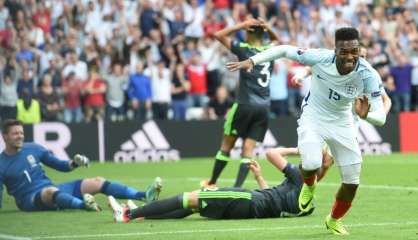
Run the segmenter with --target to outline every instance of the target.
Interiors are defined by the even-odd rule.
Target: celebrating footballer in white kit
[[[319,49],[303,49],[288,45],[282,45],[271,48],[244,61],[228,63],[227,67],[232,71],[240,69],[246,69],[250,71],[254,65],[260,64],[279,58],[287,58],[312,67],[312,82],[310,90],[303,101],[301,117],[298,121],[298,148],[302,157],[302,171],[305,183],[299,197],[299,206],[302,211],[309,211],[313,206],[316,183],[315,172],[321,167],[323,143],[327,144],[336,160],[336,164],[339,168],[342,180],[331,214],[326,217],[326,226],[334,234],[344,235],[349,234],[342,224],[341,219],[350,208],[360,181],[360,175],[362,158],[356,138],[356,129],[354,128],[352,111],[353,103],[356,98],[364,105],[369,107],[356,109],[358,116],[375,125],[384,125],[386,116],[383,106],[379,84],[380,77],[365,59],[359,58],[360,47],[358,30],[348,27],[338,29],[335,34],[335,50]]]

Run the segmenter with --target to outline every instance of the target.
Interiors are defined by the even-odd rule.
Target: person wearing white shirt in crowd
[[[83,81],[87,80],[88,73],[87,64],[84,62],[79,60],[78,57],[77,53],[73,50],[72,50],[67,53],[66,57],[67,59],[67,63],[64,68],[62,73],[63,75],[63,79],[67,77],[69,73],[74,72],[77,79]]]
[[[107,85],[106,100],[107,103],[106,114],[109,119],[114,122],[117,121],[124,121],[125,109],[124,105],[125,103],[125,90],[127,89],[129,78],[128,80],[128,75],[123,72],[122,65],[118,62],[112,63],[112,72],[109,74],[106,70],[102,68],[101,74],[103,78]]]
[[[148,67],[143,73],[151,78],[152,102],[152,110],[154,119],[168,119],[168,110],[170,106],[171,100],[171,73],[170,69],[166,67],[164,61],[160,60],[155,67],[151,62]]]

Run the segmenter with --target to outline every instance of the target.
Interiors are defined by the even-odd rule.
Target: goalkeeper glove
[[[73,166],[76,167],[82,166],[87,167],[89,166],[89,159],[85,156],[80,154],[76,154],[73,159]]]

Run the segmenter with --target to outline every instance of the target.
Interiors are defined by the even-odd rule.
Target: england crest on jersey
[[[27,158],[28,163],[32,166],[30,167],[35,167],[37,164],[35,159],[33,155],[28,155]]]
[[[356,96],[357,91],[358,89],[356,85],[349,83],[347,85],[346,83],[345,90],[345,91],[348,96],[352,97]]]

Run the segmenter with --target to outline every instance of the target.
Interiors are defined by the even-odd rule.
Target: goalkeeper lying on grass
[[[155,201],[144,206],[133,208],[132,204],[128,204],[129,208],[121,206],[113,197],[109,196],[109,204],[114,211],[114,218],[116,222],[128,222],[135,219],[165,219],[184,218],[198,211],[201,216],[216,219],[235,219],[258,218],[269,218],[299,216],[305,216],[311,214],[314,210],[314,205],[306,212],[302,213],[299,208],[298,203],[299,194],[303,184],[303,180],[299,167],[289,162],[279,153],[275,149],[268,156],[269,161],[279,170],[284,173],[286,179],[280,184],[270,189],[262,176],[260,165],[255,161],[251,161],[250,169],[253,173],[260,189],[252,191],[239,188],[230,188],[208,189],[182,193],[176,196],[166,199]],[[321,169],[316,173],[319,181],[326,173],[333,161],[330,155],[324,149],[323,154],[323,163]],[[288,152],[284,148],[284,156],[292,152]]]
[[[112,182],[100,177],[81,179],[56,185],[46,176],[41,163],[62,172],[68,172],[73,170],[78,167],[87,167],[90,161],[87,157],[78,154],[74,156],[73,160],[67,161],[61,160],[56,157],[49,151],[37,144],[33,143],[24,143],[24,135],[22,123],[16,120],[6,120],[2,127],[2,134],[6,146],[4,151],[0,155],[0,209],[2,200],[3,184],[5,184],[9,195],[13,196],[19,209],[25,211],[34,211],[68,209],[83,209],[96,211],[100,211],[100,208],[94,199],[93,195],[97,193],[101,193],[123,199],[128,199],[145,200],[149,202],[157,199],[161,188],[161,179],[157,177],[152,185],[148,188],[147,192],[141,192],[127,186]]]

